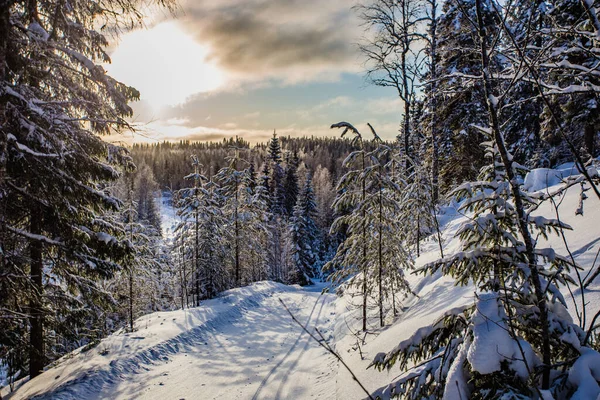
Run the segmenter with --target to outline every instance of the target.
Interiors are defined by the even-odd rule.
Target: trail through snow
[[[223,297],[205,302],[203,306],[191,310],[155,313],[139,319],[136,324],[138,330],[131,335],[123,333],[112,335],[87,352],[76,354],[33,380],[24,384],[10,399],[133,399],[252,399],[335,398],[335,381],[338,362],[294,323],[279,302],[280,297],[295,315],[311,329],[316,326],[333,341],[334,296],[296,287],[289,287],[271,282],[261,282],[245,288],[228,291]]]

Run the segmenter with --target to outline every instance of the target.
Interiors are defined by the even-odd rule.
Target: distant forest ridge
[[[141,167],[145,164],[150,166],[161,191],[178,190],[185,187],[185,176],[189,173],[192,155],[196,155],[202,165],[203,174],[213,176],[222,168],[228,165],[228,158],[234,154],[236,148],[241,152],[240,157],[260,172],[266,160],[268,143],[260,143],[253,145],[242,138],[231,138],[220,141],[203,142],[184,140],[177,142],[163,142],[152,144],[135,144],[130,148],[132,156],[137,166]],[[353,149],[351,141],[345,138],[317,137],[307,137],[297,138],[281,136],[279,140],[283,151],[283,160],[286,164],[291,158],[297,156],[300,161],[300,177],[304,176],[303,169],[313,174],[319,167],[327,169],[333,178],[332,186],[343,173],[342,164],[344,159]]]

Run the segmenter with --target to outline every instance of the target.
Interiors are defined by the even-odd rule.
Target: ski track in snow
[[[306,333],[302,330],[288,351],[276,365],[271,370],[267,376],[262,381],[259,387],[252,398],[252,400],[258,400],[261,393],[269,381],[270,382],[280,382],[278,389],[274,398],[279,400],[284,389],[287,385],[289,376],[294,370],[300,360],[305,353],[310,343],[310,339]],[[319,302],[321,303],[319,310],[315,319],[315,325],[317,325],[324,305],[324,301],[321,301],[320,295],[315,302],[309,315],[307,321],[304,325],[305,328],[309,328],[313,314]],[[297,353],[296,348],[301,341],[304,335],[306,338],[305,345],[288,368],[286,365],[282,371],[282,365],[292,354]]]
[[[99,367],[86,363],[76,356],[65,361],[41,375],[46,382],[42,382],[37,378],[22,387],[9,399],[31,398],[39,400],[60,399],[203,399],[246,399],[335,398],[332,387],[337,365],[332,357],[294,323],[278,301],[280,297],[299,320],[304,321],[307,328],[312,330],[316,326],[325,334],[331,334],[334,315],[334,296],[268,282],[254,285],[242,295],[236,289],[206,306],[194,310],[210,314],[205,322],[139,351],[131,350],[133,344],[123,347],[120,354],[106,365]],[[57,385],[48,385],[69,369],[63,364],[76,363],[82,365]],[[144,341],[144,328],[139,329],[129,336],[121,335],[123,341]],[[214,310],[216,301],[227,306],[225,310]],[[168,312],[159,314],[163,321],[171,320]],[[144,323],[144,317],[137,321],[138,327]]]

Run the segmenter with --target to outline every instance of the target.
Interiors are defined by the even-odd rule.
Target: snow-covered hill
[[[366,397],[347,371],[331,356],[298,327],[279,304],[280,297],[311,330],[317,325],[370,392],[390,383],[401,371],[380,372],[366,368],[377,353],[389,351],[419,328],[432,322],[448,309],[473,302],[474,287],[455,287],[452,279],[438,275],[424,277],[411,275],[409,279],[416,296],[407,299],[398,317],[394,320],[389,316],[387,327],[379,331],[375,317],[371,322],[372,333],[365,336],[359,332],[358,308],[352,306],[352,296],[347,292],[342,298],[331,294],[320,294],[321,286],[306,289],[265,282],[226,292],[219,298],[204,302],[202,306],[194,309],[155,313],[141,318],[136,322],[137,331],[132,334],[118,332],[105,339],[96,347],[85,352],[77,351],[7,397],[13,400],[34,397],[44,399],[130,399],[305,399],[309,398],[356,399]],[[580,190],[578,186],[568,190],[558,205],[561,220],[575,229],[564,234],[574,259],[584,268],[583,274],[600,263],[600,201],[591,195],[586,201],[583,215],[574,215],[579,206]],[[444,249],[446,256],[458,251],[460,242],[454,235],[467,218],[456,211],[456,207],[448,207],[442,216]],[[586,297],[589,312],[594,313],[600,309],[600,277],[589,288]],[[424,251],[415,264],[420,266],[439,257],[437,242],[424,242]],[[556,235],[541,245],[548,246],[565,255],[565,241]],[[554,218],[557,212],[549,201],[536,213]],[[574,300],[565,292],[572,315],[575,309],[574,301],[581,304],[581,293],[576,292]],[[535,172],[530,178],[531,188],[539,189],[541,172]],[[1,394],[8,395],[6,387]]]

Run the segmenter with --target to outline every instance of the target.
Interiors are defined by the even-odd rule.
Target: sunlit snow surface
[[[346,370],[295,325],[277,301],[281,297],[295,314],[312,329],[316,324],[370,392],[389,383],[402,372],[395,367],[388,373],[366,368],[377,353],[389,351],[420,328],[434,321],[446,310],[474,302],[473,286],[455,287],[452,279],[437,274],[433,276],[408,276],[413,290],[419,296],[407,298],[396,320],[389,314],[386,328],[379,330],[376,310],[372,309],[369,323],[372,333],[366,335],[366,343],[360,341],[365,335],[360,332],[359,310],[350,303],[359,303],[359,297],[352,298],[348,289],[342,298],[330,294],[320,295],[321,286],[306,289],[265,282],[227,292],[220,298],[204,302],[200,308],[150,314],[136,321],[137,331],[132,334],[117,332],[86,353],[76,352],[30,382],[24,384],[10,399],[22,399],[41,394],[43,399],[203,399],[358,399],[366,397]],[[584,216],[575,216],[580,194],[579,186],[575,186],[566,193],[559,206],[561,221],[575,228],[574,232],[566,231],[565,235],[574,258],[586,271],[590,269],[600,247],[600,202],[590,191],[584,206]],[[461,248],[455,233],[468,218],[459,214],[454,205],[444,209],[440,219],[443,224],[444,253],[447,257]],[[422,255],[416,260],[417,267],[440,257],[437,242],[430,240],[422,244]],[[586,298],[590,315],[600,309],[600,276],[589,288]],[[540,240],[539,247],[552,247],[557,253],[565,254],[563,239],[555,236],[546,241]],[[163,213],[163,229],[169,229],[177,219],[173,212],[161,206]],[[556,217],[552,203],[547,203],[535,213],[550,218]],[[538,185],[543,172],[535,172],[529,181]],[[572,298],[564,291],[570,310],[575,315]],[[576,293],[576,301],[581,302],[580,293]]]
[[[219,298],[203,302],[203,306],[183,311],[154,313],[136,320],[136,332],[129,334],[118,332],[105,339],[96,347],[84,353],[77,352],[21,388],[11,399],[37,398],[42,399],[195,399],[254,399],[335,398],[329,389],[335,384],[335,363],[332,357],[309,338],[289,317],[279,302],[280,297],[298,318],[311,326],[317,324],[325,335],[330,336],[334,313],[334,296],[269,282],[261,282],[248,287],[229,291]]]

